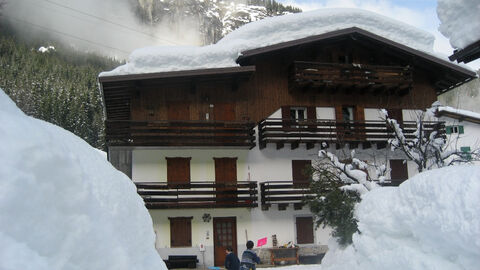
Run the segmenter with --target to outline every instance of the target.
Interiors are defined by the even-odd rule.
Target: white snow
[[[480,40],[480,1],[476,0],[438,0],[437,13],[440,21],[439,30],[445,37],[449,38],[452,47],[461,49],[479,40]]]
[[[127,176],[113,168],[104,157],[82,140],[66,130],[43,121],[26,116],[15,105],[0,88],[0,200],[0,269],[5,270],[100,270],[167,269],[154,247],[155,235],[152,226],[152,221],[134,185]]]
[[[437,107],[437,109],[439,112],[443,111],[453,113],[464,116],[473,118],[480,119],[480,113],[473,112],[468,110],[459,109],[448,106],[441,106]]]
[[[53,46],[46,46],[48,47],[41,46],[40,48],[39,46],[38,52],[45,53],[47,53],[51,51],[55,51],[55,47]]]
[[[199,69],[210,68],[231,67],[238,66],[235,61],[242,52],[247,50],[294,40],[310,36],[353,27],[360,28],[412,48],[431,53],[433,52],[434,37],[429,33],[404,23],[372,12],[356,9],[321,9],[319,10],[268,18],[247,24],[230,33],[216,44],[202,47],[190,46],[172,46],[149,47],[135,50],[130,56],[126,64],[108,72],[102,72],[99,76],[107,76]]]
[[[399,188],[389,187],[379,188],[365,194],[356,210],[356,215],[361,233],[353,236],[353,244],[345,249],[335,247],[334,243],[329,243],[329,250],[322,263],[322,270],[381,269],[437,270],[450,269],[477,269],[480,264],[480,193],[480,166],[452,166],[425,172],[417,175],[406,181]]]

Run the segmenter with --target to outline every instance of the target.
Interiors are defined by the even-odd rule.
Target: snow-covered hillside
[[[0,270],[100,270],[167,269],[154,247],[155,235],[152,226],[152,221],[141,199],[136,192],[136,187],[127,176],[113,168],[103,156],[85,142],[71,133],[52,124],[26,116],[0,88],[0,172]]]

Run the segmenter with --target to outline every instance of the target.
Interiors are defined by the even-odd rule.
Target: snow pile
[[[439,106],[437,109],[438,112],[447,112],[463,116],[468,117],[479,119],[480,119],[480,113],[473,112],[468,110],[459,109],[448,106]]]
[[[0,269],[5,270],[60,270],[100,270],[167,269],[154,247],[154,233],[151,219],[133,183],[123,174],[112,167],[104,157],[82,140],[69,132],[51,124],[24,115],[0,88],[0,182]]]
[[[323,9],[314,11],[267,18],[263,20],[250,23],[239,28],[226,36],[216,44],[202,47],[188,46],[175,46],[150,47],[136,50],[131,54],[127,63],[109,72],[103,72],[99,76],[108,76],[186,70],[209,68],[232,67],[237,65],[235,61],[242,52],[247,50],[285,42],[338,30],[354,27],[360,28],[412,48],[427,52],[432,52],[434,39],[432,35],[424,31],[395,20],[367,11],[356,9]]]
[[[434,270],[451,269],[477,269],[480,264],[480,195],[480,166],[451,166],[422,173],[413,177],[397,188],[386,188],[376,189],[366,194],[356,210],[361,234],[355,234],[353,238],[353,244],[345,249],[334,248],[329,251],[322,263],[322,270],[349,269],[400,269],[421,270],[430,269]]]
[[[48,47],[41,46],[37,51],[41,53],[47,53],[51,51],[55,51],[55,47],[53,46],[46,46]]]
[[[480,1],[476,0],[438,0],[437,13],[441,23],[440,22],[439,30],[443,35],[450,39],[450,44],[455,48],[463,48],[479,40],[480,40]]]

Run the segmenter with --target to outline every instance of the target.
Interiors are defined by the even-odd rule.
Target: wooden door
[[[167,164],[167,181],[169,185],[186,184],[190,183],[190,162],[191,158],[183,158],[175,157],[171,158],[166,156]]]
[[[297,245],[298,244],[310,244],[314,243],[314,235],[313,222],[313,218],[311,217],[298,217],[297,216],[296,221]]]
[[[235,104],[233,103],[216,103],[214,106],[214,121],[235,121],[236,117],[235,116]]]
[[[226,247],[232,247],[234,252],[238,257],[237,248],[237,242],[236,221],[236,217],[221,217],[215,218],[214,216],[213,221],[213,226],[214,248],[214,266],[224,266],[225,259],[226,255]]]
[[[167,113],[168,119],[169,121],[184,120],[190,120],[190,107],[188,103],[184,101],[169,101],[167,104]]]
[[[215,184],[225,184],[226,186],[216,188],[217,194],[216,198],[220,200],[216,203],[223,204],[236,204],[236,196],[235,192],[237,188],[233,185],[237,183],[237,171],[236,164],[237,158],[214,158],[215,164]]]

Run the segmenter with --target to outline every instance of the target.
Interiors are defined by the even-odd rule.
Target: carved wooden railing
[[[109,146],[229,146],[253,148],[255,145],[255,133],[254,128],[255,124],[251,122],[225,122],[203,121],[138,121],[116,120],[106,121],[106,141]]]
[[[250,208],[258,206],[258,197],[257,182],[251,181],[239,181],[236,183],[216,183],[212,181],[206,181],[204,182],[193,182],[181,184],[171,184],[164,182],[136,182],[137,190],[138,194],[144,199],[146,207],[150,209],[189,208],[236,208],[243,207]]]
[[[352,146],[356,147],[359,143],[363,144],[364,148],[368,148],[372,144],[376,144],[378,148],[384,148],[389,140],[395,137],[392,130],[388,128],[384,121],[338,122],[334,120],[320,120],[316,119],[298,120],[275,118],[269,118],[261,121],[258,127],[259,138],[258,142],[261,149],[266,147],[267,143],[275,143],[278,149],[283,148],[285,143],[289,143],[292,149],[297,148],[300,143],[305,143],[308,149],[313,148],[316,143],[326,146],[331,143],[341,144],[348,143]],[[438,136],[445,136],[445,122],[431,121],[433,122],[424,122],[424,131],[428,133],[436,131]],[[407,139],[414,139],[417,126],[416,121],[405,121],[400,124]]]
[[[412,85],[412,72],[411,67],[370,65],[352,64],[326,63],[297,61],[292,64],[289,76],[290,84],[290,89],[307,86],[318,87],[329,87],[334,89],[343,88],[353,88],[359,91],[384,91],[388,90],[393,92],[398,91],[399,95],[407,94]]]

